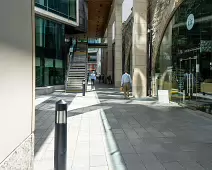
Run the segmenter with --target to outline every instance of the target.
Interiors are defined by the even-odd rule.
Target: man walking
[[[91,88],[93,89],[95,83],[94,83],[96,79],[96,75],[94,71],[93,72],[90,77],[91,79]]]
[[[127,73],[127,71],[124,72],[126,73],[122,75],[121,83],[121,87],[122,86],[124,91],[124,95],[125,99],[128,98],[129,98],[129,94],[130,88],[132,84],[131,76]]]

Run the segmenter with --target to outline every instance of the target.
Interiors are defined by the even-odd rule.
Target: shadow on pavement
[[[34,152],[35,156],[36,156],[40,149],[40,148],[46,144],[49,144],[53,139],[53,135],[55,135],[50,133],[53,132],[54,128],[55,118],[55,104],[58,100],[62,99],[66,101],[68,104],[69,105],[74,98],[76,94],[72,94],[66,95],[64,93],[62,94],[61,92],[57,92],[53,94],[51,94],[51,98],[47,100],[36,106],[35,113],[35,133],[34,131],[35,137],[35,147]],[[51,136],[50,138],[48,137]]]
[[[99,85],[96,90],[100,103],[95,105],[69,111],[68,114],[69,117],[97,110],[100,110],[101,117],[107,143],[107,148],[109,153],[113,168],[119,170],[134,170],[138,169],[153,170],[164,170],[172,167],[176,167],[176,169],[185,169],[192,166],[198,169],[204,168],[207,169],[212,167],[211,156],[212,158],[212,124],[211,120],[197,116],[191,113],[192,111],[179,107],[165,107],[159,106],[155,100],[148,98],[141,101],[120,99],[121,94],[114,89]],[[70,94],[69,96],[61,95],[53,95],[51,99],[41,104],[36,107],[36,126],[35,137],[39,143],[35,145],[35,156],[39,149],[44,143],[46,139],[54,128],[54,108],[55,102],[61,98],[70,103],[73,99],[75,95]]]

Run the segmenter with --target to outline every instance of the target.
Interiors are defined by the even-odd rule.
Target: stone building
[[[147,95],[156,96],[158,95],[158,90],[167,90],[169,95],[169,100],[182,104],[182,103],[203,110],[211,110],[210,100],[206,99],[205,94],[210,95],[212,91],[212,59],[211,30],[210,30],[212,2],[208,0],[152,0],[148,2],[147,9],[139,10],[137,6],[133,5],[132,13],[123,24],[122,35],[123,42],[122,46],[123,50],[123,67],[129,71],[135,81],[136,87],[140,87],[140,91],[143,91],[142,94],[136,97]],[[144,17],[139,19],[140,21],[144,19],[146,23],[146,32],[138,27],[136,28],[137,13],[146,13],[146,21]],[[146,78],[138,81],[139,78],[135,76],[136,67],[137,61],[147,69],[143,72]],[[143,38],[144,43],[142,43],[140,38],[138,44],[141,43],[141,47],[137,48],[134,43],[137,39],[137,34],[142,32],[146,35]],[[143,1],[139,3],[143,5],[147,2]],[[140,86],[145,79],[146,83]],[[139,23],[141,28],[143,24]],[[204,103],[200,103],[203,99]],[[144,49],[146,45],[146,52]]]
[[[212,39],[211,35],[212,11],[211,13],[212,5],[212,1],[208,0],[151,0],[149,6],[149,23],[148,25],[152,35],[152,50],[151,48],[152,55],[151,72],[152,82],[151,86],[153,95],[157,96],[158,89],[168,91],[169,96],[169,100],[187,106],[211,113],[212,107],[211,103],[212,85]]]

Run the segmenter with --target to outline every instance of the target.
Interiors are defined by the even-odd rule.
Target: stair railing
[[[68,81],[69,74],[71,65],[72,65],[75,51],[76,47],[76,44],[74,44],[72,48],[73,48],[72,54],[69,53],[68,58],[69,56],[68,70],[67,68],[65,83],[65,89],[67,89]]]
[[[86,88],[85,86],[87,92],[88,81],[87,83],[88,76],[87,74],[88,72],[88,44],[87,42],[86,46],[85,50],[86,48],[85,52],[86,50],[85,64],[85,79],[86,85],[85,83]]]

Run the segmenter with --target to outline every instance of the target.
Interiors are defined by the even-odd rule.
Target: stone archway
[[[153,58],[152,62],[153,70],[154,72],[158,53],[166,30],[175,13],[180,6],[185,0],[160,0],[161,1],[157,1],[157,4],[154,4],[157,6],[154,11],[156,16],[153,16],[153,18],[151,18],[151,24],[153,31],[152,43],[153,45]],[[164,1],[165,1],[167,2],[165,3]],[[157,17],[160,16],[159,18]],[[158,15],[159,14],[161,15]]]
[[[153,47],[152,52],[153,55],[152,60],[152,66],[151,75],[155,75],[156,64],[157,58],[160,48],[163,38],[168,26],[174,15],[177,10],[180,6],[185,0],[168,0],[170,1],[164,0],[160,0],[155,4],[155,8],[151,10],[156,12],[154,17],[150,19],[152,21],[150,22],[153,32],[152,43]],[[155,95],[158,93],[154,90],[157,89],[156,85],[157,85],[155,77],[153,77],[152,80],[152,90],[153,88],[152,94]],[[158,17],[159,15],[159,19]]]

